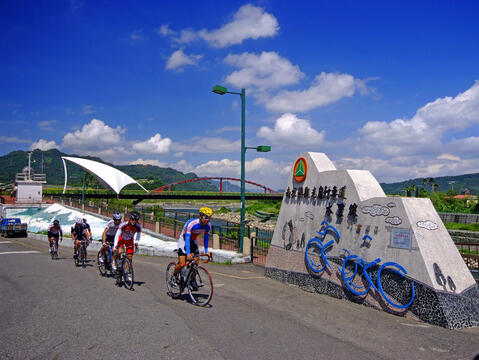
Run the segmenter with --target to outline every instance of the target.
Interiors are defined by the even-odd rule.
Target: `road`
[[[263,277],[263,269],[252,265],[230,265],[206,264],[216,285],[211,307],[201,308],[194,306],[185,299],[171,299],[166,293],[164,270],[171,258],[135,256],[134,263],[136,284],[133,292],[116,286],[113,279],[100,277],[92,256],[87,268],[75,268],[71,258],[72,248],[60,248],[60,259],[55,261],[50,259],[44,242],[27,239],[0,239],[0,359],[186,359],[458,359],[472,359],[479,351],[479,328],[450,330],[391,315],[343,300],[306,292],[296,287]]]

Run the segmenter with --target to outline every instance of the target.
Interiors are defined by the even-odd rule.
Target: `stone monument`
[[[343,298],[398,315],[411,317],[447,328],[461,328],[479,325],[479,288],[429,199],[423,198],[387,197],[378,182],[368,170],[338,170],[324,153],[305,152],[298,156],[289,179],[267,259],[265,271],[266,276],[300,286],[308,290]]]

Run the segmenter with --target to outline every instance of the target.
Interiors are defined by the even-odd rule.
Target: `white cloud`
[[[172,36],[176,34],[176,32],[170,29],[168,24],[164,24],[155,30],[157,33],[157,34],[165,37]]]
[[[184,29],[178,32],[173,30],[165,23],[155,30],[160,36],[169,37],[175,42],[179,44],[186,44],[201,39],[207,42],[210,46],[220,48],[226,47],[232,45],[239,44],[248,39],[255,39],[271,37],[275,36],[279,30],[279,26],[276,18],[272,15],[266,12],[261,8],[248,4],[241,7],[234,15],[232,21],[217,29],[211,30],[203,29],[199,31],[190,28]]]
[[[165,154],[169,153],[171,144],[171,138],[162,138],[160,134],[158,133],[152,137],[148,140],[143,142],[137,142],[133,144],[133,149],[134,149],[140,152],[154,154]]]
[[[70,149],[80,155],[85,155],[98,156],[107,159],[114,159],[120,156],[130,154],[130,151],[125,148],[121,135],[126,131],[119,126],[115,128],[109,126],[99,119],[93,119],[88,123],[83,125],[81,129],[66,134],[63,138],[61,147]]]
[[[283,146],[294,146],[298,147],[311,146],[319,146],[323,144],[325,132],[323,131],[319,132],[311,127],[311,123],[306,120],[298,118],[296,115],[289,113],[283,115],[276,120],[274,128],[270,128],[265,126],[261,127],[257,133],[257,137],[261,137],[267,139],[272,143],[279,144]]]
[[[479,123],[479,82],[475,82],[471,88],[453,98],[449,97],[440,98],[421,107],[411,119],[397,119],[390,122],[368,122],[358,131],[363,138],[358,142],[362,145],[357,149],[372,153],[392,156],[433,155],[442,152],[443,147],[442,140],[447,131],[459,131]],[[452,140],[448,145],[458,152],[473,152],[479,150],[479,137],[470,137],[466,139]]]
[[[309,111],[315,108],[335,102],[345,97],[350,97],[354,95],[355,91],[360,89],[363,94],[365,90],[365,81],[356,79],[351,75],[347,74],[331,73],[322,72],[320,75],[316,76],[315,81],[310,88],[302,91],[293,91],[285,90],[268,99],[263,100],[267,109],[276,112],[300,112]]]
[[[173,155],[173,156],[179,158],[177,157],[181,157],[185,154],[182,152],[178,152]]]
[[[167,59],[166,69],[170,70],[174,70],[175,69],[179,70],[179,68],[189,65],[193,65],[194,66],[198,65],[199,60],[202,58],[202,55],[196,55],[192,54],[190,55],[186,55],[183,51],[183,49],[179,49],[172,53],[168,60]]]
[[[129,163],[131,165],[151,165],[161,167],[166,167],[170,166],[166,163],[158,160],[151,160],[139,158],[138,159]]]
[[[37,124],[38,127],[45,131],[52,131],[55,129],[51,126],[53,125],[58,122],[56,121],[58,120],[45,120],[43,121],[39,121]]]
[[[130,33],[129,38],[132,42],[135,42],[144,40],[144,36],[142,32],[142,30],[137,30]]]
[[[240,68],[240,70],[235,71],[226,77],[226,81],[234,86],[239,88],[248,87],[255,87],[259,90],[275,89],[287,85],[296,84],[304,75],[299,69],[298,65],[293,65],[288,59],[281,57],[277,52],[264,52],[257,54],[246,52],[238,55],[230,54],[225,58],[225,62],[230,65]]]
[[[452,155],[453,154],[447,154],[446,153],[439,155],[437,158],[437,160],[445,160],[456,161],[460,161],[461,159],[460,157]]]
[[[466,154],[474,154],[479,152],[479,137],[474,136],[461,139],[454,139],[446,144],[446,148],[453,151],[457,153]]]
[[[261,8],[248,4],[241,7],[235,14],[232,21],[218,29],[209,31],[207,30],[201,30],[198,35],[214,47],[224,47],[241,43],[247,39],[255,39],[275,36],[279,30],[278,20],[272,15],[266,12]]]
[[[17,137],[7,136],[0,136],[0,142],[9,143],[30,143],[31,141],[27,139],[22,139]]]
[[[50,141],[43,139],[41,139],[36,142],[32,143],[31,147],[30,145],[30,150],[32,151],[36,149],[41,149],[39,150],[46,151],[52,149],[59,148],[55,141]]]
[[[91,115],[97,113],[98,111],[104,109],[100,107],[96,107],[92,105],[83,105],[82,109],[82,113],[85,115]]]
[[[239,152],[241,148],[240,141],[232,141],[225,138],[217,138],[213,137],[209,138],[203,137],[194,137],[186,143],[174,143],[173,146],[175,150],[187,152],[212,153]]]

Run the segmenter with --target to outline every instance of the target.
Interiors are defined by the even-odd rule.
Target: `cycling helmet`
[[[58,224],[59,226],[59,220],[55,219],[53,222],[53,224],[57,226]]]
[[[121,220],[122,218],[122,214],[119,212],[115,212],[113,215],[113,220]]]
[[[211,217],[213,213],[213,210],[211,208],[205,207],[201,207],[199,211],[199,215],[202,216]]]
[[[87,223],[87,219],[83,218],[82,220],[84,221],[82,222],[86,224]]]
[[[81,218],[77,218],[76,220],[76,224],[83,224],[83,219]]]
[[[135,220],[139,220],[140,218],[140,213],[136,211],[131,211],[129,215],[130,219]]]

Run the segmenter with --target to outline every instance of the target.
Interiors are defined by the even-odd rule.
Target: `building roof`
[[[63,192],[65,192],[67,183],[67,169],[65,160],[72,162],[78,165],[86,171],[97,177],[103,186],[112,190],[117,194],[126,186],[130,184],[136,184],[144,190],[148,192],[142,185],[128,175],[113,167],[96,161],[81,158],[71,157],[62,157],[64,167],[65,179]]]

